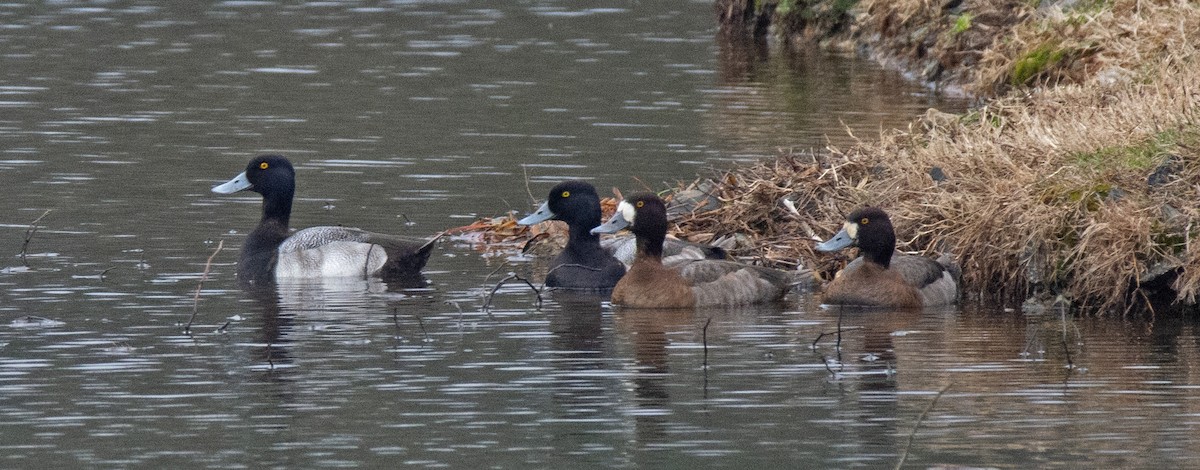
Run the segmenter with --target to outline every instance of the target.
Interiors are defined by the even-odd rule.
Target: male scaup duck
[[[242,245],[237,271],[238,280],[246,283],[261,284],[280,278],[366,277],[377,276],[389,280],[407,281],[424,284],[419,272],[427,262],[437,237],[427,240],[379,234],[355,228],[331,226],[310,227],[289,235],[288,227],[295,186],[295,171],[290,162],[282,156],[266,155],[251,159],[244,172],[225,183],[212,188],[215,193],[230,194],[245,190],[260,193],[263,198],[262,220]]]
[[[567,223],[569,229],[567,245],[553,262],[544,283],[550,287],[581,289],[607,289],[613,287],[633,262],[636,251],[636,242],[633,236],[608,237],[601,240],[596,234],[590,233],[590,229],[602,223],[600,198],[592,184],[574,180],[560,183],[552,188],[546,201],[533,213],[516,222],[522,225],[532,225],[548,220],[559,220]],[[723,248],[692,243],[676,239],[668,239],[664,246],[664,260],[667,265],[684,260],[705,259],[726,259],[726,253]],[[622,265],[619,271],[609,263],[614,259]]]
[[[639,308],[679,308],[738,305],[769,302],[781,299],[793,285],[793,275],[782,271],[730,261],[712,260],[689,260],[668,267],[663,264],[663,244],[668,228],[665,202],[653,193],[636,193],[620,203],[617,211],[608,222],[593,229],[592,233],[613,233],[627,226],[637,239],[637,255],[630,269],[613,290],[612,303],[626,307]]]
[[[885,212],[875,207],[866,207],[854,211],[848,216],[841,230],[830,239],[817,245],[816,250],[830,252],[857,245],[862,255],[850,263],[824,288],[823,299],[825,303],[832,304],[905,308],[954,304],[957,300],[958,292],[955,268],[925,257],[895,252],[896,240],[893,225]]]
[[[609,289],[616,285],[626,271],[626,267],[610,253],[601,247],[599,236],[589,230],[601,223],[600,199],[593,185],[582,181],[567,181],[558,184],[551,189],[547,200],[533,213],[517,221],[522,225],[531,225],[548,220],[561,220],[569,226],[568,240],[564,249],[554,260],[544,282],[548,287],[579,289]]]

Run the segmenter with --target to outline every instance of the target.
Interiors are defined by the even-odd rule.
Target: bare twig
[[[839,327],[837,331],[831,332],[824,332],[820,333],[816,339],[812,342],[811,347],[815,349],[820,341],[823,337],[831,335],[837,335],[838,339],[835,344],[835,348],[840,348],[840,336],[842,331],[850,331],[863,329],[863,327],[849,327],[843,328]]]
[[[837,328],[837,340],[835,345],[835,349],[840,356],[841,351],[841,347],[843,326],[844,309],[839,309],[838,321]]]
[[[487,282],[494,275],[506,267],[511,265],[508,263],[502,263],[487,275],[486,275],[483,282]]]
[[[528,195],[532,204],[536,204],[537,198],[533,194],[529,185],[530,180],[529,179],[528,167],[525,165],[521,165],[523,171],[525,188]]]
[[[602,269],[579,264],[567,263],[558,265],[546,272],[546,277],[548,278],[550,274],[561,268],[565,268],[569,267],[574,268],[580,268],[598,272]]]
[[[709,317],[706,321],[702,329],[703,351],[703,366],[706,371],[708,367],[707,357],[708,358],[707,334],[707,330],[713,318]]]
[[[45,212],[34,220],[30,224],[25,233],[24,240],[20,254],[22,261],[26,268],[30,267],[26,258],[29,244],[39,228],[37,224],[54,209],[47,209]]]
[[[1064,352],[1068,370],[1073,370],[1074,366],[1068,341],[1068,330],[1067,328],[1068,324],[1066,316],[1067,314],[1067,309],[1064,304],[1059,304],[1062,329],[1061,341]]]
[[[918,417],[908,437],[907,443],[894,469],[901,469],[908,455],[915,438],[915,435],[928,413],[932,410],[941,396],[943,395],[952,387],[953,382],[945,386],[938,392],[927,406]]]
[[[540,290],[533,285],[529,280],[514,273],[506,277],[497,283],[489,293],[482,308],[483,311],[488,311],[491,305],[492,298],[502,285],[509,281],[513,281],[514,280],[524,282],[537,295],[537,305],[539,309],[544,301]]]
[[[426,329],[424,328],[423,320],[420,315],[413,314],[418,321],[419,326],[423,334],[425,342],[431,342],[431,340]]]
[[[207,260],[205,266],[202,276],[198,283],[194,296],[193,311],[184,330],[184,334],[191,334],[191,327],[198,312],[198,302],[203,285],[209,274],[213,260],[223,247],[223,239],[219,241],[219,242],[217,247]]]

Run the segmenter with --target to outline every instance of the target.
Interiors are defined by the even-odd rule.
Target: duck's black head
[[[294,194],[295,178],[295,171],[289,160],[284,157],[275,155],[265,155],[254,158],[249,162],[245,171],[246,176],[251,184],[250,190],[264,195],[278,193]]]
[[[601,216],[600,199],[593,185],[583,181],[574,180],[562,182],[556,185],[550,190],[547,200],[532,214],[517,222],[524,225],[530,225],[551,219],[564,221],[573,228],[580,227],[585,234],[589,229],[601,223]]]
[[[609,221],[602,225],[592,229],[592,233],[611,233],[626,227],[636,236],[639,250],[649,255],[661,257],[668,226],[666,206],[663,200],[653,193],[643,192],[631,195],[618,205],[617,211]]]
[[[284,157],[276,155],[265,155],[256,157],[249,162],[245,171],[224,184],[212,188],[213,192],[224,194],[230,194],[245,190],[256,192],[262,195],[264,200],[264,219],[273,218],[283,220],[285,227],[290,213],[295,186],[295,171],[290,162]]]
[[[847,217],[842,229],[831,239],[816,246],[819,251],[833,251],[850,246],[857,246],[867,260],[888,268],[895,248],[896,240],[893,225],[885,212],[878,208],[872,207],[865,207],[851,212]]]

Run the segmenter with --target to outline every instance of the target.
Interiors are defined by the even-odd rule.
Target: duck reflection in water
[[[293,362],[289,352],[292,341],[290,334],[295,328],[295,315],[281,313],[279,294],[272,284],[256,286],[243,286],[243,291],[253,307],[249,322],[256,327],[257,341],[250,349],[253,353],[251,357],[257,361],[263,361],[256,366],[265,371],[264,375],[272,381],[290,382],[288,374],[282,372],[290,369]]]
[[[825,324],[821,331],[834,332],[841,325],[841,347],[835,350],[833,337],[827,337],[818,344],[818,351],[834,375],[832,382],[844,392],[836,395],[838,409],[856,410],[852,420],[869,425],[847,426],[844,431],[852,435],[854,441],[902,446],[905,442],[895,439],[911,428],[909,410],[899,393],[901,376],[895,371],[913,370],[912,364],[922,363],[926,358],[904,356],[905,350],[897,350],[897,337],[907,337],[908,332],[927,330],[939,330],[941,326],[921,326],[922,320],[953,317],[953,309],[941,308],[920,309],[841,306],[823,309],[814,305],[812,309]],[[911,382],[903,388],[911,389]],[[908,364],[902,368],[901,362]]]
[[[672,400],[667,385],[671,373],[668,349],[671,343],[670,336],[678,334],[692,335],[697,330],[695,309],[617,309],[614,320],[618,330],[632,345],[634,354],[632,388],[636,405],[636,435],[640,445],[671,443],[669,419]]]
[[[355,313],[371,314],[390,311],[387,301],[389,293],[402,288],[377,278],[333,278],[310,280],[288,280],[260,285],[242,285],[243,296],[251,305],[248,321],[253,322],[257,333],[254,357],[264,362],[254,367],[264,369],[276,376],[294,365],[294,346],[312,341],[315,327],[327,324],[343,329],[347,325],[366,320]],[[425,289],[406,289],[406,293],[419,294],[429,292]]]
[[[585,291],[565,290],[556,290],[551,293],[553,301],[559,304],[559,308],[546,310],[549,323],[550,343],[555,371],[553,400],[559,407],[559,417],[568,420],[602,420],[611,419],[612,380],[604,373],[609,366],[612,355],[609,335],[605,332],[604,323],[609,317],[603,316],[601,303],[606,296]]]

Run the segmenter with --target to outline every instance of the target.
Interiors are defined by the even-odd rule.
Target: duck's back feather
[[[732,261],[703,260],[678,263],[677,268],[682,276],[691,283],[697,306],[742,305],[768,302],[781,299],[793,287],[794,280],[791,273],[763,267],[744,264]]]
[[[613,293],[613,303],[629,307],[646,308],[677,308],[699,306],[743,305],[769,302],[781,299],[791,289],[794,280],[791,273],[732,261],[710,260],[688,260],[678,261],[666,266],[649,260],[635,262]]]
[[[426,240],[380,234],[355,228],[325,226],[306,228],[295,233],[278,246],[275,277],[306,278],[355,276],[406,277],[415,275],[427,262],[436,239]]]

